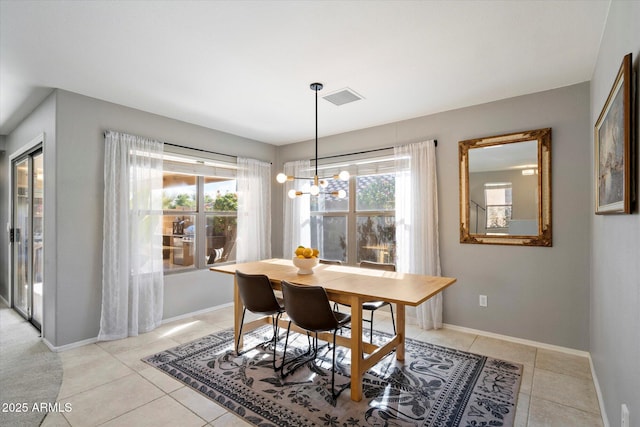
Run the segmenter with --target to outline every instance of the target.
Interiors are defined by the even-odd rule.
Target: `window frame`
[[[500,204],[489,204],[488,202],[487,191],[492,190],[501,190],[505,191],[508,190],[513,191],[513,183],[509,182],[488,182],[484,184],[485,210],[485,230],[490,231],[501,230],[508,229],[510,221],[513,216],[513,199],[510,203]],[[507,225],[504,227],[498,227],[490,226],[489,221],[490,221],[490,217],[489,213],[491,208],[507,208],[511,208],[510,212],[510,216],[505,218]],[[506,194],[505,197],[506,200]]]
[[[369,217],[395,217],[396,213],[395,207],[391,210],[356,210],[357,196],[357,181],[358,177],[373,175],[395,174],[394,160],[392,155],[385,155],[375,157],[357,157],[351,161],[335,163],[326,163],[319,167],[319,174],[323,176],[332,175],[332,173],[325,173],[326,169],[333,172],[340,170],[347,170],[350,174],[348,185],[348,210],[315,211],[310,209],[310,217],[346,217],[347,230],[346,231],[346,258],[344,262],[348,265],[358,265],[357,229],[358,219]],[[381,166],[376,166],[376,163]]]
[[[173,151],[165,150],[163,158],[163,172],[192,176],[196,178],[196,210],[186,210],[162,209],[161,216],[194,216],[195,231],[194,261],[192,265],[179,268],[169,269],[163,267],[163,275],[171,275],[209,268],[212,264],[207,263],[207,236],[206,232],[207,216],[220,216],[219,212],[206,210],[205,203],[205,177],[228,178],[236,181],[235,193],[237,194],[237,164],[216,157],[206,158],[201,155],[195,155],[186,150],[179,150]],[[225,211],[222,216],[232,216],[237,218],[237,209],[234,214]],[[235,259],[223,263],[234,263]],[[165,236],[164,228],[161,235]]]

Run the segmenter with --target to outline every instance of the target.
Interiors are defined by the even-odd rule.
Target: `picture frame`
[[[594,128],[595,162],[595,214],[630,214],[632,209],[631,202],[632,179],[631,162],[631,143],[632,71],[632,53],[625,55],[612,87]]]

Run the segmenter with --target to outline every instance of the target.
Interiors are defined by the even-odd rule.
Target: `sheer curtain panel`
[[[308,194],[291,199],[287,195],[288,191],[292,189],[303,191],[308,191],[309,183],[303,180],[295,180],[286,183],[283,187],[284,219],[283,226],[283,248],[284,258],[293,257],[295,248],[300,245],[307,247],[311,246],[310,211],[310,203]],[[296,177],[308,176],[311,167],[309,160],[290,161],[284,164],[284,173],[289,176],[298,176]]]
[[[108,131],[105,135],[103,254],[102,308],[98,340],[114,340],[149,332],[161,324],[163,310],[163,272],[161,220],[162,210],[162,165],[163,143],[112,131]]]
[[[238,209],[237,262],[245,262],[271,258],[271,167],[270,163],[239,157],[237,161],[238,167],[237,179],[238,195]]]
[[[423,274],[435,276],[441,276],[439,249],[437,183],[436,169],[435,140],[394,147],[396,169],[396,213],[397,269],[401,272]],[[416,312],[419,326],[425,329],[439,329],[442,325],[442,294],[441,292],[416,308]]]

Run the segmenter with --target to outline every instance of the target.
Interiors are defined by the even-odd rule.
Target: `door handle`
[[[18,228],[11,228],[9,231],[9,239],[10,243],[20,242],[20,229]]]

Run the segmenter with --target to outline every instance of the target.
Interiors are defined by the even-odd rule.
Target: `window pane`
[[[210,212],[233,211],[237,211],[237,199],[236,180],[234,179],[211,177],[204,177],[204,195],[205,211]]]
[[[392,174],[379,174],[375,175],[356,176],[356,211],[391,211],[395,209],[395,176]]]
[[[200,268],[211,263],[235,260],[235,246],[238,198],[235,171],[236,165],[208,159],[200,159],[187,155],[170,153],[165,155],[163,179],[163,255],[166,272],[196,267]]]
[[[196,176],[180,174],[169,172],[163,172],[163,210],[193,211],[197,211],[197,195]]]
[[[505,188],[485,188],[486,205],[506,205],[512,203],[512,187],[507,187]]]
[[[506,206],[487,206],[487,229],[503,228],[507,228],[511,219],[511,212],[512,208],[510,204]]]
[[[358,216],[356,233],[357,241],[357,256],[358,262],[365,260],[369,261],[389,263],[395,263],[395,216]]]
[[[178,270],[194,266],[194,259],[196,234],[195,215],[182,215],[178,216],[172,215],[163,215],[163,254],[164,268],[165,272],[170,271]]]
[[[329,216],[315,215],[311,217],[311,246],[320,250],[320,258],[324,259],[346,261],[346,252],[347,218],[344,216]]]
[[[217,215],[206,215],[206,234],[205,263],[210,264],[231,261],[235,261],[235,241],[237,233],[237,220],[238,198],[235,179],[212,177],[204,177],[205,212],[216,212]]]
[[[206,264],[220,263],[221,262],[235,261],[235,242],[237,234],[237,212],[217,215],[206,215],[206,222]]]
[[[341,199],[330,194],[321,194],[317,196],[310,196],[310,208],[312,212],[341,212],[348,211],[349,207],[349,186],[348,181],[338,180],[331,178],[324,180],[327,182],[327,186],[321,190],[324,193],[336,192],[340,190],[344,190],[347,196]]]
[[[486,229],[493,229],[507,228],[511,219],[512,203],[512,183],[485,183],[485,190],[486,218]]]

